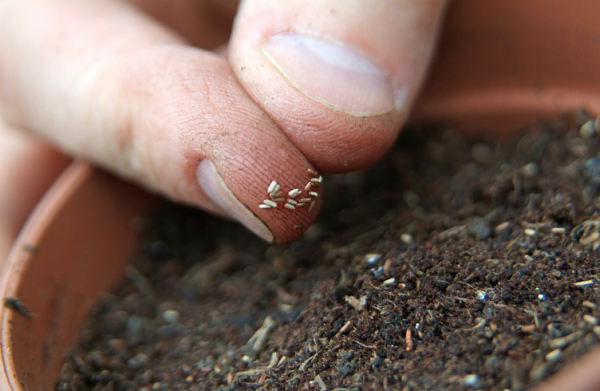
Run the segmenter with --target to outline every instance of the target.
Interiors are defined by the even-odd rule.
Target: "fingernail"
[[[372,115],[385,113],[391,111],[394,107],[394,92],[389,77],[377,66],[363,55],[344,44],[307,35],[289,32],[274,35],[265,42],[262,47],[263,52],[283,75],[298,89],[313,99],[342,111],[357,115]]]
[[[259,219],[236,198],[227,187],[217,172],[211,160],[205,159],[198,166],[196,174],[198,182],[206,195],[218,206],[226,213],[244,225],[250,230],[263,239],[271,243],[274,238],[272,232],[267,228],[263,222]]]

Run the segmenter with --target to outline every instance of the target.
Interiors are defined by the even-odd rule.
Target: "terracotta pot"
[[[553,117],[583,108],[592,113],[600,114],[600,41],[598,37],[600,26],[597,21],[600,11],[600,2],[593,0],[564,1],[560,0],[465,0],[453,2],[448,10],[447,21],[428,81],[417,103],[413,116],[415,120],[436,121],[453,124],[476,133],[482,127],[504,132],[512,130],[536,118]]]
[[[136,220],[153,201],[153,197],[143,191],[83,162],[79,161],[72,164],[55,183],[38,206],[17,239],[5,264],[0,282],[0,295],[19,298],[31,314],[27,316],[15,310],[3,308],[0,319],[3,369],[5,375],[0,377],[0,390],[51,390],[62,366],[63,354],[78,337],[78,328],[85,319],[89,305],[99,293],[108,289],[123,275],[123,268],[137,246]]]
[[[567,2],[563,0],[465,0],[452,2],[438,54],[427,85],[416,106],[414,120],[447,122],[469,129],[477,129],[482,124],[500,131],[519,126],[536,117],[556,116],[582,107],[593,113],[600,113],[600,73],[595,67],[600,61],[600,26],[595,19],[600,13],[600,2],[588,1]],[[77,331],[91,302],[98,294],[122,278],[123,268],[136,246],[137,234],[134,228],[136,219],[153,200],[146,193],[82,162],[76,162],[63,174],[36,209],[16,242],[0,279],[0,295],[17,297],[32,311],[30,317],[4,307],[1,312],[1,353],[4,373],[0,375],[0,390],[50,390],[60,371],[64,351],[79,337]],[[562,371],[543,386],[543,390],[600,390],[600,352],[598,348]]]

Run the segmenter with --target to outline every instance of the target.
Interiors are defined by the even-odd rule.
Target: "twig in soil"
[[[317,352],[310,357],[300,365],[299,370],[301,372],[303,372],[308,364],[310,364],[311,361],[315,359],[315,357],[320,353],[318,352]]]
[[[584,281],[576,282],[573,284],[578,287],[584,287],[589,285],[593,285],[594,283],[594,281],[592,280],[588,280]]]
[[[535,325],[538,330],[540,328],[540,324],[538,316],[537,311],[534,307],[533,310],[529,310],[525,308],[523,310],[528,314],[533,316]]]
[[[152,287],[150,280],[144,276],[143,276],[134,266],[130,265],[126,267],[125,272],[126,277],[133,283],[143,296],[149,300],[154,301],[156,297],[155,293]]]
[[[438,234],[438,240],[443,241],[456,237],[462,234],[466,231],[467,226],[465,225],[459,225],[446,230]]]
[[[537,329],[536,325],[532,324],[528,325],[525,325],[521,327],[520,326],[520,331],[524,333],[532,333],[536,331]]]
[[[469,331],[477,329],[483,327],[487,324],[487,322],[486,320],[482,318],[477,318],[476,320],[478,319],[478,323],[474,326],[470,328],[468,328],[457,330],[455,331]]]
[[[350,328],[352,326],[352,322],[349,320],[342,326],[334,336],[333,339],[334,339],[341,335],[342,334],[346,333]]]
[[[238,372],[233,376],[236,378],[245,378],[263,374],[265,373],[265,369],[266,368],[262,367],[261,368],[251,369],[246,371]]]
[[[259,377],[259,383],[258,381],[259,386],[262,386],[264,382],[266,379],[266,374],[264,371],[261,375],[260,379]]]
[[[264,321],[263,324],[248,341],[248,345],[252,346],[253,351],[257,352],[261,352],[265,347],[268,336],[271,331],[275,326],[275,323],[271,317],[267,316]]]
[[[374,346],[366,345],[356,340],[353,340],[353,342],[354,342],[362,347],[370,349],[375,349],[378,347]]]
[[[414,347],[414,343],[412,339],[412,332],[409,328],[406,332],[406,338],[405,336],[406,342],[406,350],[407,352],[411,352],[412,351]]]
[[[260,375],[262,380],[259,380],[259,385],[263,385],[262,384],[266,378],[266,372],[271,373],[271,369],[275,367],[279,366],[286,360],[286,356],[282,356],[280,360],[277,352],[273,352],[268,366],[251,369],[245,371],[239,372],[235,374],[235,378],[245,378]]]

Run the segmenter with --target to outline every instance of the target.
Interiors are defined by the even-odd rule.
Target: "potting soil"
[[[467,141],[445,127],[406,129],[387,158],[370,171],[324,178],[324,208],[316,224],[300,239],[290,244],[266,244],[235,223],[224,221],[195,210],[165,202],[147,217],[144,248],[125,272],[126,280],[111,293],[104,294],[93,310],[78,345],[71,352],[56,383],[57,390],[196,390],[200,389],[313,390],[456,390],[479,389],[519,391],[534,386],[592,348],[600,338],[600,304],[597,251],[600,246],[600,141],[594,132],[580,135],[579,125],[567,119],[533,126],[523,136],[507,141]]]

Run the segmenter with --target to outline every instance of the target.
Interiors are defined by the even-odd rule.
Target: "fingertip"
[[[200,186],[209,199],[228,215],[241,223],[258,236],[268,242],[274,241],[274,235],[259,217],[252,213],[250,209],[241,203],[239,199],[231,192],[217,172],[213,164],[210,160],[206,159],[199,163],[196,173],[197,179]]]
[[[225,182],[211,161],[207,159],[199,163],[196,173],[198,182],[204,192],[211,200],[231,217],[239,222],[267,242],[286,242],[297,239],[311,226],[318,214],[322,203],[321,180],[314,170],[307,168],[305,173],[304,178],[298,181],[302,175],[286,175],[269,183],[255,183],[259,188],[255,191],[251,190],[235,194]]]
[[[247,0],[239,12],[230,46],[230,60],[236,75],[247,92],[278,125],[292,142],[314,166],[327,173],[339,173],[362,169],[371,165],[384,155],[394,142],[424,77],[433,48],[445,2],[441,0],[421,1],[407,0],[370,3],[352,1],[330,0],[309,4],[299,1],[286,2]]]

